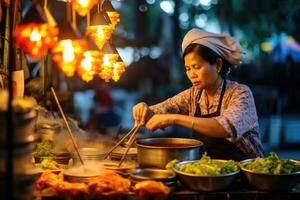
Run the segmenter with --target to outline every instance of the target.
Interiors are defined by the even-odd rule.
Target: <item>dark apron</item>
[[[226,139],[222,138],[217,138],[204,135],[193,131],[193,138],[197,139],[203,142],[204,143],[202,152],[207,152],[207,155],[214,159],[222,159],[239,161],[250,158],[250,157],[246,155],[234,144]],[[223,97],[226,89],[226,80],[224,80],[224,81],[219,101],[217,110],[216,112],[205,115],[201,115],[201,109],[198,102],[196,108],[195,117],[208,118],[219,116],[220,116],[220,112],[222,104]],[[201,93],[202,95],[202,90]]]

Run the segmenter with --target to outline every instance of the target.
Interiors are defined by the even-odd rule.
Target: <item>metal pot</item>
[[[64,173],[64,177],[66,181],[73,182],[83,183],[87,183],[91,181],[96,180],[97,178],[101,173],[101,171],[93,166],[80,166],[82,167],[68,169],[63,172]]]
[[[83,148],[79,148],[79,152],[82,158],[85,162],[89,162],[102,161],[104,159],[105,155],[106,152],[102,149],[96,148],[85,147]],[[74,152],[73,155],[74,160],[73,160],[75,165],[80,163],[79,156],[78,158],[77,152]]]
[[[166,164],[170,161],[176,159],[182,161],[191,160],[195,160],[200,159],[202,142],[194,139],[180,138],[148,138],[146,139],[141,139],[136,141],[138,155],[137,156],[140,167],[145,168],[158,168],[165,169]]]

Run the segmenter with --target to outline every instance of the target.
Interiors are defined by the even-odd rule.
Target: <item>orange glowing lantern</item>
[[[112,26],[111,28],[111,23],[109,20],[109,18],[106,19],[104,15],[107,13],[100,11],[97,11],[92,18],[90,25],[90,26],[87,27],[87,35],[91,36],[96,43],[99,49],[102,49],[104,44],[109,40],[112,34],[113,30]]]
[[[99,74],[99,76],[107,82],[113,77],[114,73],[114,65],[118,59],[119,56],[115,48],[113,47],[108,43],[106,43],[103,48],[104,53],[103,58],[102,70]]]
[[[28,12],[24,18],[23,22],[14,30],[14,38],[16,45],[22,49],[24,53],[28,54],[31,58],[36,59],[40,59],[45,53],[49,48],[51,48],[57,39],[58,32],[59,32],[54,19],[53,18],[47,8],[44,8],[44,14],[42,9],[37,5],[33,5]]]
[[[88,14],[86,13],[88,13],[90,9],[92,9],[94,5],[98,4],[99,0],[72,0],[72,4],[74,7],[76,11],[79,15],[84,16]]]
[[[77,69],[83,57],[83,55],[82,54],[87,47],[87,44],[85,40],[82,40],[79,32],[72,24],[68,22],[61,27],[59,36],[59,40],[56,44],[51,50],[52,54],[53,54],[52,59],[64,73],[68,76],[73,76]]]
[[[113,29],[114,29],[116,25],[120,22],[120,15],[114,8],[109,0],[104,0],[103,4],[102,5],[102,9],[106,11],[109,17],[112,24]]]
[[[90,37],[87,37],[88,44],[88,48],[84,53],[84,57],[81,62],[77,72],[78,72],[78,74],[83,80],[87,82],[93,79],[96,74],[102,71],[102,63],[103,62],[102,57],[103,59],[103,53],[100,51],[99,50],[97,46],[94,42]]]
[[[119,57],[115,64],[114,65],[113,75],[112,79],[115,81],[118,81],[123,73],[125,72],[125,64],[120,57],[119,55]]]

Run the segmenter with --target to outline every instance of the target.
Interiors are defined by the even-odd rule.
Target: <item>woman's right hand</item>
[[[150,119],[153,114],[151,110],[149,108],[147,104],[143,102],[136,104],[133,108],[132,113],[133,111],[133,117],[135,121],[135,126],[144,126],[146,122]]]

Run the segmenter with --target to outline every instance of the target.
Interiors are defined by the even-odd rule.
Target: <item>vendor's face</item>
[[[184,59],[186,72],[187,76],[193,85],[194,86],[200,89],[207,89],[211,87],[216,81],[218,77],[219,77],[217,64],[211,64],[205,60],[196,53],[192,52],[185,55]]]

